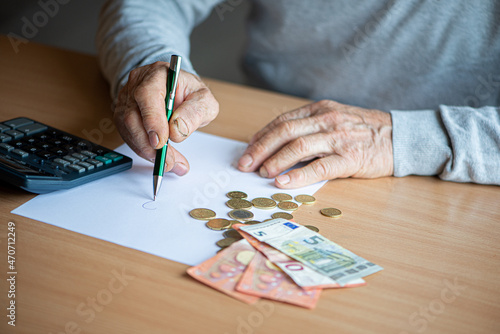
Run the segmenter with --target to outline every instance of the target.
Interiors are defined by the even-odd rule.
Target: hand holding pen
[[[156,156],[156,150],[164,147],[169,137],[172,142],[181,142],[197,129],[210,123],[218,114],[219,106],[211,92],[198,76],[181,70],[171,119],[167,123],[165,100],[167,96],[167,70],[170,64],[161,61],[132,70],[127,81],[119,93],[114,111],[114,121],[121,136],[134,152],[140,156],[150,161],[154,161]],[[185,175],[189,170],[189,164],[183,155],[170,145],[167,151],[165,161],[165,172],[171,171],[178,175]]]

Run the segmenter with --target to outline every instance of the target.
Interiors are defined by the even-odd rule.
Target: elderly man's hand
[[[255,135],[239,161],[239,170],[246,172],[258,171],[262,177],[275,178],[275,185],[280,188],[296,188],[320,181],[346,177],[371,178],[393,175],[392,136],[392,125],[390,113],[345,105],[333,101],[323,100],[283,114],[270,123]],[[305,167],[294,169],[285,174],[280,174],[301,161],[310,161]]]
[[[218,103],[208,88],[199,77],[184,71],[179,74],[174,110],[169,123],[167,123],[165,104],[167,72],[169,64],[161,61],[132,70],[130,73],[128,82],[120,91],[114,112],[114,121],[123,139],[138,155],[150,161],[154,161],[156,150],[164,146],[168,137],[175,142],[181,142],[198,128],[206,125],[217,116],[219,108]],[[171,171],[178,175],[183,175],[189,171],[189,165],[186,158],[170,145],[166,159],[166,171]]]

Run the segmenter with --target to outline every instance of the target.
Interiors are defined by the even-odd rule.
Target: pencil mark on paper
[[[156,202],[152,200],[150,201],[145,202],[142,206],[144,209],[151,210],[155,210],[157,209]]]

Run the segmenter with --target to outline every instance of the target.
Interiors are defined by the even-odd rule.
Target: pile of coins
[[[228,212],[228,216],[233,220],[222,218],[216,218],[216,213],[212,210],[204,208],[200,208],[194,209],[189,212],[190,216],[199,220],[207,220],[206,226],[210,229],[219,231],[226,230],[223,234],[224,238],[215,243],[222,249],[241,239],[241,235],[234,229],[232,229],[232,224],[244,224],[248,225],[261,223],[261,221],[254,220],[254,214],[249,210],[255,207],[256,209],[268,210],[278,208],[285,211],[281,212],[276,212],[272,214],[270,219],[263,220],[263,222],[273,219],[282,218],[289,220],[294,218],[290,212],[297,210],[299,206],[297,203],[308,205],[314,204],[316,200],[312,195],[297,195],[294,199],[291,195],[283,193],[276,193],[269,198],[261,197],[255,198],[251,201],[247,200],[248,195],[241,191],[231,191],[226,194],[229,199],[225,204],[232,210]],[[338,218],[342,214],[340,210],[333,208],[325,208],[320,210],[322,215],[332,218]],[[303,225],[316,232],[320,232],[318,228],[311,225]],[[293,198],[296,202],[292,202]]]

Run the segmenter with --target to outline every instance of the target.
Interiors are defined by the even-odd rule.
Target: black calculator
[[[0,179],[34,193],[45,193],[57,190],[72,188],[128,169],[132,167],[132,159],[126,156],[81,138],[25,117],[21,117],[5,121],[0,123]]]

